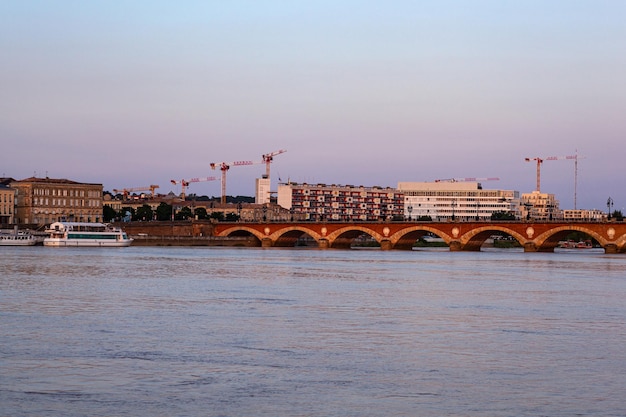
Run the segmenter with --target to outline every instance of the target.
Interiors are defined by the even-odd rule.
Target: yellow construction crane
[[[159,188],[159,185],[151,185],[149,186],[141,187],[125,188],[120,190],[118,189],[113,189],[113,192],[118,193],[122,193],[124,199],[127,199],[129,193],[141,191],[150,191],[151,197],[154,197],[155,193],[155,189]]]

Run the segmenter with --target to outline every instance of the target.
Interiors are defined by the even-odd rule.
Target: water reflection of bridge
[[[301,237],[308,236],[317,242],[318,248],[349,248],[358,237],[366,234],[378,242],[382,250],[399,249],[411,249],[414,243],[423,236],[430,234],[438,236],[449,246],[451,251],[478,251],[486,240],[495,235],[504,233],[518,241],[526,252],[552,252],[559,242],[573,232],[581,232],[588,235],[602,246],[606,253],[626,253],[626,223],[616,222],[452,222],[348,222],[292,222],[242,223],[218,223],[214,225],[213,234],[220,237],[253,236],[257,238],[261,247],[285,247],[294,246]]]

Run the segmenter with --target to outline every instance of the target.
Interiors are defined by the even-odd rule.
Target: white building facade
[[[398,189],[404,196],[404,208],[403,215],[408,219],[416,220],[429,218],[434,221],[472,221],[491,220],[492,214],[498,212],[509,213],[517,219],[521,218],[519,192],[508,190],[483,190],[480,182],[468,182],[443,181],[439,182],[398,182]]]
[[[270,203],[271,192],[270,189],[270,179],[265,177],[256,179],[255,196],[255,204],[266,204]]]

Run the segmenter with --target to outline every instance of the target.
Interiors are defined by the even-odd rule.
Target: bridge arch
[[[536,250],[542,252],[552,252],[558,245],[558,243],[566,238],[568,234],[575,231],[585,233],[597,241],[604,249],[610,242],[603,236],[595,231],[583,226],[573,225],[567,225],[565,226],[556,227],[541,234],[534,239]]]
[[[339,248],[346,249],[351,247],[355,239],[365,233],[373,238],[381,245],[384,238],[384,236],[372,229],[367,227],[356,225],[349,225],[351,226],[342,227],[332,232],[326,236],[322,236],[321,239],[327,239],[329,248]]]
[[[258,246],[261,246],[261,242],[263,241],[264,235],[257,230],[251,227],[243,226],[234,226],[227,229],[221,232],[218,236],[223,237],[246,237],[250,236],[255,237],[258,241]]]
[[[434,234],[443,239],[446,244],[449,245],[453,238],[441,230],[424,224],[419,224],[414,226],[405,228],[397,232],[390,237],[391,244],[394,249],[412,250],[414,244],[417,240],[429,233]]]
[[[320,240],[322,237],[320,234],[309,228],[301,226],[291,226],[282,228],[271,234],[267,237],[273,242],[273,246],[280,247],[295,247],[298,240],[305,235],[307,235],[314,239],[319,245]]]
[[[459,237],[460,249],[464,251],[479,251],[484,242],[494,234],[494,232],[502,232],[511,236],[521,244],[519,245],[526,246],[527,238],[518,232],[507,227],[494,224],[490,224],[485,226],[475,228]]]

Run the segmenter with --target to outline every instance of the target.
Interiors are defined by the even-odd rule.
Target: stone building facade
[[[6,185],[0,183],[0,225],[11,225],[15,223],[15,195],[16,191]]]
[[[97,222],[101,222],[103,215],[103,185],[77,182],[66,179],[59,179],[31,177],[26,179],[11,182],[10,186],[17,190],[16,197],[16,223],[25,224],[34,224],[43,225],[58,221]]]

